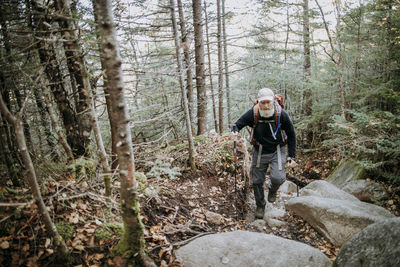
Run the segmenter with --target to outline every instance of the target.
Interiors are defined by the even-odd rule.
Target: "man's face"
[[[260,109],[265,110],[271,110],[273,107],[273,101],[269,100],[262,100],[264,101],[260,101],[259,104]]]

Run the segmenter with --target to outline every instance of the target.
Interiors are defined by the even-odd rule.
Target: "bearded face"
[[[274,106],[273,101],[268,100],[264,100],[259,102],[259,111],[261,116],[264,117],[269,117],[273,116],[274,112]]]

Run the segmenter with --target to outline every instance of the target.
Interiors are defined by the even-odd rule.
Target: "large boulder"
[[[340,188],[341,188],[346,185],[346,183],[350,181],[355,180],[361,179],[365,177],[365,169],[363,168],[359,165],[353,160],[342,160],[333,172],[326,180],[331,183]]]
[[[315,196],[324,198],[328,198],[345,200],[349,200],[358,201],[358,199],[352,195],[340,189],[328,182],[321,180],[317,181],[312,182],[305,187],[301,189],[300,194],[300,196]]]
[[[345,200],[329,198],[325,198],[312,196],[304,196],[290,199],[286,204],[286,209],[292,211],[303,218],[313,226],[316,230],[324,235],[329,241],[335,245],[340,246],[348,240],[352,236],[370,224],[390,218],[395,217],[390,212],[379,206],[362,202],[358,200]]]
[[[382,266],[387,267],[396,266],[400,266],[400,218],[394,218],[370,225],[355,235],[343,245],[338,254],[336,260],[337,267],[355,267]]]
[[[184,267],[211,266],[228,266],[232,267],[237,266],[261,266],[265,267],[272,266],[314,266],[316,267],[332,265],[330,259],[317,249],[302,243],[266,234],[242,231],[231,232],[209,235],[201,237],[178,249],[176,253],[177,259]]]
[[[347,183],[346,183],[342,189],[358,198],[359,200],[369,202],[378,202],[389,198],[389,195],[385,189],[381,184],[375,182],[364,180],[355,180]]]

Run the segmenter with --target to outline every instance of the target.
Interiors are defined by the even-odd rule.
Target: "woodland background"
[[[213,131],[222,135],[228,133],[233,122],[252,105],[259,88],[268,87],[283,95],[286,100],[285,107],[296,125],[299,152],[306,153],[335,154],[336,158],[352,157],[365,167],[372,179],[390,184],[398,184],[400,180],[400,94],[400,3],[394,0],[354,0],[349,1],[303,0],[270,1],[252,0],[245,4],[229,0],[203,1],[112,1],[112,8],[122,66],[107,67],[106,60],[112,56],[111,49],[100,45],[101,34],[98,30],[103,18],[94,11],[92,3],[84,1],[0,0],[0,89],[3,103],[11,113],[7,115],[3,107],[0,122],[0,201],[8,202],[6,195],[19,188],[27,188],[27,151],[42,192],[57,172],[56,180],[70,179],[82,170],[86,170],[85,178],[105,180],[104,195],[113,197],[111,183],[118,172],[118,129],[112,125],[128,123],[137,167],[147,166],[157,178],[162,173],[175,176],[174,167],[162,160],[149,161],[139,155],[150,148],[153,154],[179,140],[186,140],[189,144],[186,165],[194,170],[196,166],[196,153],[192,137],[205,135]],[[128,121],[120,122],[110,116],[113,89],[110,80],[117,77],[107,77],[107,68],[122,67],[124,98]],[[26,141],[26,148],[16,141],[22,135]],[[93,1],[101,9],[106,7],[102,1]],[[18,123],[22,123],[21,133],[17,135]],[[5,231],[0,234],[7,237],[9,232]]]

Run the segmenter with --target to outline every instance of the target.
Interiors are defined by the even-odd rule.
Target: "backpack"
[[[282,109],[284,109],[284,99],[282,95],[278,94],[277,93],[274,97],[275,118],[275,122],[277,126],[275,133],[276,136],[277,131],[280,129],[283,143],[285,146],[287,143],[287,136],[284,130],[281,129],[280,128],[280,120]],[[250,143],[253,145],[259,145],[259,144],[252,134],[254,134],[254,130],[257,125],[258,124],[260,115],[259,114],[259,109],[258,100],[256,100],[253,106],[254,116],[254,121],[252,129],[250,135]]]

